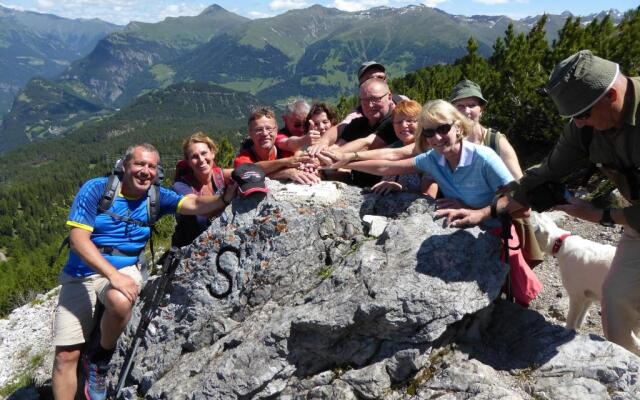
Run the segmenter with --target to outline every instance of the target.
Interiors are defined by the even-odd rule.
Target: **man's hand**
[[[595,223],[599,222],[602,215],[602,210],[588,202],[579,198],[573,197],[567,198],[568,204],[557,205],[552,208],[554,210],[564,211],[571,216]]]
[[[322,150],[319,156],[326,157],[321,159],[326,166],[325,160],[332,163],[328,167],[332,169],[337,169],[344,166],[350,162],[350,158],[347,154],[337,151],[327,150]]]
[[[301,154],[288,157],[282,160],[286,163],[286,168],[299,168],[301,165],[311,163],[313,162],[312,157],[305,153],[301,153]]]
[[[328,146],[320,141],[319,143],[315,144],[312,145],[308,147],[307,151],[310,156],[317,156],[323,151],[329,148],[328,147]]]
[[[479,225],[481,222],[489,217],[490,211],[489,207],[477,210],[461,208],[462,209],[442,209],[435,212],[435,219],[446,217],[445,226],[448,226],[458,228],[464,228]]]
[[[380,181],[371,187],[371,191],[378,194],[383,195],[393,192],[397,191],[401,191],[404,189],[400,183],[392,181]]]
[[[309,120],[309,130],[305,136],[306,144],[308,146],[315,146],[319,144],[320,144],[321,135],[319,131],[316,130],[315,124],[313,120]]]
[[[137,285],[133,279],[127,275],[122,273],[118,271],[116,271],[108,277],[111,286],[115,289],[122,293],[132,304],[136,301],[139,293],[139,289]]]
[[[292,168],[287,170],[283,171],[283,175],[290,180],[301,184],[308,185],[313,185],[318,183],[321,181],[319,177],[313,173]]]

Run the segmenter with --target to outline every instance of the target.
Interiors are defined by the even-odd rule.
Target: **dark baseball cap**
[[[259,192],[264,193],[268,192],[265,182],[265,173],[258,165],[251,163],[247,163],[239,166],[232,171],[231,178],[237,183],[239,192],[244,196],[247,196],[253,193]]]
[[[365,72],[369,69],[375,67],[383,71],[383,72],[387,72],[386,71],[385,67],[381,64],[375,61],[367,61],[363,63],[362,63],[357,72],[358,80],[360,81]]]

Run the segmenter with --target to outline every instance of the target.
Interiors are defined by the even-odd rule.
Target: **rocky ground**
[[[50,376],[51,358],[49,342],[50,328],[50,321],[54,304],[54,292],[41,297],[36,303],[17,310],[8,319],[0,321],[0,363],[3,367],[0,376],[0,389],[12,382],[10,376],[16,377],[22,375],[24,380],[25,374],[34,375],[38,386],[47,386],[46,378]],[[547,321],[563,326],[568,308],[568,298],[562,286],[556,262],[552,257],[547,256],[544,263],[536,267],[535,271],[544,286],[543,292],[531,305],[531,310],[538,311]],[[593,241],[615,245],[620,235],[620,229],[604,228],[598,225],[584,222],[557,212],[554,217],[560,227]],[[602,335],[599,304],[593,304],[588,316],[579,333],[590,334]],[[20,391],[22,396],[13,398],[43,398],[32,388]],[[20,360],[23,360],[25,365],[19,367]],[[40,366],[32,365],[39,360]],[[4,398],[0,393],[0,399]]]
[[[545,261],[534,269],[544,288],[543,292],[532,303],[530,308],[537,311],[544,316],[546,320],[561,325],[565,324],[569,303],[569,299],[562,285],[556,259],[545,255]],[[558,226],[572,233],[593,241],[605,244],[616,245],[621,233],[621,228],[606,228],[597,224],[589,223],[567,215],[561,212],[554,212],[553,217]],[[603,336],[599,303],[593,303],[590,308],[587,317],[578,332],[583,334],[595,334]]]

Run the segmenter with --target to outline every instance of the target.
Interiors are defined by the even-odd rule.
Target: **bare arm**
[[[339,151],[343,152],[366,151],[369,147],[374,141],[376,136],[375,134],[371,134],[366,137],[362,138],[349,142],[345,142],[339,147]]]
[[[347,163],[352,161],[365,160],[386,160],[395,161],[410,158],[416,155],[414,143],[400,148],[386,148],[357,152],[353,152],[349,153],[340,151],[340,149],[323,150],[320,155],[321,161],[326,165],[330,165],[332,169],[341,167]]]
[[[293,156],[281,159],[274,160],[270,161],[259,161],[255,163],[257,165],[261,167],[265,173],[267,175],[285,168],[296,168],[302,163],[309,162],[309,157],[300,155],[301,156]]]
[[[348,164],[343,168],[355,170],[381,176],[388,175],[396,175],[416,173],[416,170],[413,158],[395,161],[383,160],[373,160],[354,162]]]
[[[293,136],[283,139],[278,142],[278,148],[287,151],[294,152],[299,150],[309,145],[310,143],[310,135],[306,134],[302,136]]]
[[[185,215],[214,215],[222,211],[232,200],[236,193],[237,186],[233,183],[226,186],[224,194],[222,196],[212,195],[199,196],[193,195],[188,195],[182,200],[179,213]]]
[[[498,145],[499,145],[499,153],[501,158],[509,171],[516,180],[519,180],[523,175],[516,152],[515,151],[507,139],[507,138],[501,135]]]
[[[81,228],[72,228],[69,235],[71,250],[87,265],[93,270],[108,279],[112,287],[122,293],[131,303],[135,302],[139,292],[139,288],[132,278],[120,272],[106,260],[95,245],[91,240],[91,236],[92,232]]]

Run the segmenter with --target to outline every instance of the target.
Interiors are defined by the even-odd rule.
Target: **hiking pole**
[[[158,284],[158,286],[151,300],[142,308],[140,321],[134,335],[133,341],[128,350],[125,356],[113,399],[118,399],[128,376],[136,353],[141,342],[151,321],[154,317],[158,308],[160,302],[164,296],[168,284],[172,279],[180,260],[180,252],[178,248],[172,246],[163,262],[163,273]]]

